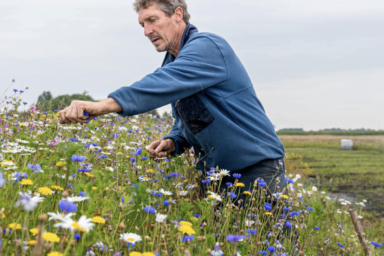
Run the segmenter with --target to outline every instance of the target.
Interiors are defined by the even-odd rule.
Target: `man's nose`
[[[144,33],[147,38],[151,33],[152,35],[153,31],[151,27],[149,26],[144,26]]]

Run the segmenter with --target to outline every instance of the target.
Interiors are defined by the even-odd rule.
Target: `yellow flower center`
[[[81,228],[80,227],[80,226],[76,221],[74,222],[73,222],[71,226],[77,229]]]

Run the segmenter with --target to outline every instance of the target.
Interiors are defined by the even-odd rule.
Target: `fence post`
[[[366,255],[371,256],[372,256],[369,246],[366,242],[365,234],[360,222],[358,218],[358,214],[357,214],[356,210],[353,209],[349,211],[356,231],[361,244],[363,247]]]

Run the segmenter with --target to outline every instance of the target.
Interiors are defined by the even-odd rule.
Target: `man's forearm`
[[[117,112],[120,112],[124,110],[122,108],[117,101],[112,98],[108,98],[108,99],[103,100],[99,102],[99,109],[100,115]]]

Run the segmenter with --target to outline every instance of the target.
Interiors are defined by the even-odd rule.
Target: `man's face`
[[[140,9],[139,14],[139,23],[144,29],[145,36],[147,36],[155,47],[158,52],[168,51],[171,47],[177,37],[177,28],[175,20],[173,15],[170,17],[166,16],[165,12],[159,9],[157,4],[153,4],[144,9],[144,8]]]

